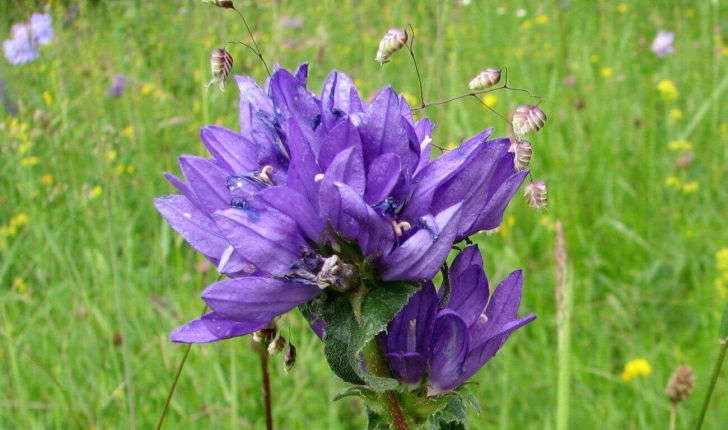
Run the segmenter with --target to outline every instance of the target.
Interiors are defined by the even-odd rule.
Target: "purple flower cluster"
[[[33,14],[29,22],[16,24],[11,27],[11,39],[3,41],[3,48],[6,59],[13,65],[17,65],[27,63],[33,61],[39,56],[40,50],[40,45],[47,45],[53,38],[52,19],[50,15],[46,14]]]
[[[426,386],[428,396],[438,395],[455,389],[476,373],[500,348],[512,332],[534,320],[534,314],[518,319],[518,313],[522,290],[522,271],[514,271],[501,282],[489,301],[489,284],[484,272],[482,258],[477,246],[469,246],[457,256],[449,270],[450,296],[445,298],[446,288],[441,288],[437,292],[432,281],[427,281],[389,325],[387,333],[382,335],[382,343],[386,352],[386,357],[397,379],[414,389]]]
[[[262,89],[251,78],[235,77],[240,91],[240,134],[214,125],[203,128],[200,137],[213,158],[182,156],[179,161],[186,182],[167,173],[167,178],[182,193],[157,199],[155,206],[175,230],[230,278],[210,285],[201,296],[212,312],[173,331],[171,338],[177,342],[211,342],[250,333],[268,324],[272,319],[330,290],[345,291],[361,282],[362,259],[355,264],[337,251],[341,237],[354,244],[374,280],[425,283],[421,301],[432,287],[427,283],[440,270],[454,244],[481,230],[499,227],[505,208],[529,172],[516,172],[508,139],[489,139],[491,128],[467,140],[461,146],[430,161],[433,124],[426,118],[414,121],[408,103],[389,86],[380,91],[369,106],[362,101],[352,79],[336,70],[327,77],[320,96],[307,90],[307,65],[302,65],[293,73],[278,67]],[[471,341],[474,351],[478,343],[504,337],[504,327]],[[454,317],[440,313],[434,319],[450,322]],[[433,346],[443,329],[434,328]],[[471,327],[471,313],[462,315]],[[454,290],[451,308],[459,299]]]

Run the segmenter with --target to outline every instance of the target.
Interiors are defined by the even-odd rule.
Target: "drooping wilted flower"
[[[40,53],[40,45],[45,45],[51,42],[53,38],[52,19],[50,15],[44,14],[33,14],[29,22],[16,24],[11,27],[11,39],[5,40],[3,44],[4,53],[6,58],[11,64],[16,65],[27,63],[36,60]]]
[[[180,156],[180,165],[187,182],[167,174],[168,179],[183,194],[156,199],[156,207],[175,230],[230,278],[207,287],[201,296],[213,311],[173,332],[172,339],[179,342],[210,342],[254,332],[275,318],[323,293],[355,289],[364,277],[385,281],[420,282],[431,278],[439,271],[453,244],[477,232],[500,226],[505,208],[529,172],[516,172],[508,138],[489,140],[490,128],[467,140],[461,146],[430,161],[433,124],[427,118],[415,122],[405,99],[386,86],[368,106],[363,103],[350,77],[336,71],[329,74],[320,97],[306,89],[307,67],[304,63],[294,74],[277,67],[264,88],[259,88],[251,78],[236,78],[240,92],[240,134],[213,125],[202,129],[201,138],[213,158]]]
[[[675,34],[671,32],[668,32],[660,30],[653,41],[651,47],[652,52],[661,57],[674,53],[674,49],[672,45],[674,40]]]
[[[545,182],[540,180],[536,180],[531,182],[525,186],[524,191],[524,195],[527,199],[529,207],[536,210],[542,210],[546,208],[547,204],[547,188]]]
[[[469,84],[469,88],[474,91],[478,91],[487,89],[497,84],[500,80],[501,74],[499,69],[490,68],[483,71],[474,78]]]
[[[438,292],[431,281],[427,281],[389,325],[387,332],[381,338],[386,357],[397,379],[411,388],[426,386],[428,397],[454,390],[475,374],[501,348],[512,332],[534,320],[536,316],[531,314],[519,319],[518,314],[522,292],[522,274],[520,270],[512,272],[499,284],[489,301],[489,285],[483,267],[482,257],[477,246],[466,247],[457,257],[449,271],[451,289],[449,298],[443,286]]]
[[[392,28],[384,35],[379,44],[379,47],[375,59],[382,65],[388,63],[392,54],[404,47],[408,40],[408,36],[406,32],[400,29]]]
[[[547,119],[546,115],[538,106],[526,105],[522,105],[517,108],[512,120],[513,131],[518,139],[536,132],[543,128]]]
[[[232,69],[233,63],[233,58],[228,52],[223,49],[214,49],[211,53],[211,57],[210,61],[211,65],[212,79],[206,84],[206,88],[215,83],[219,83],[220,90],[224,90],[225,83]]]

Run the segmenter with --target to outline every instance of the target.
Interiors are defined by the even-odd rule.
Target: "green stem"
[[[382,351],[378,337],[374,336],[365,346],[363,351],[367,366],[368,371],[376,376],[385,377],[391,377],[387,363]],[[386,406],[387,412],[391,418],[394,430],[409,430],[407,419],[398,402],[396,394],[391,391],[387,391],[380,394],[380,395]]]
[[[706,397],[702,406],[701,412],[695,429],[700,430],[711,398],[725,357],[728,350],[728,339],[720,339],[721,347],[721,352],[715,364],[714,369]]]

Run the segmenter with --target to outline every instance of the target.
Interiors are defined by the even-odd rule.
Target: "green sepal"
[[[353,396],[360,397],[368,402],[373,400],[378,399],[377,393],[366,386],[352,386],[338,393],[333,397],[332,401],[337,401],[344,398]]]
[[[454,391],[458,396],[460,396],[463,401],[471,406],[475,410],[478,415],[481,414],[482,410],[478,400],[476,396],[469,389],[465,384]]]
[[[429,429],[434,430],[467,430],[466,418],[467,412],[466,407],[461,396],[457,394],[449,397],[449,401],[445,407],[433,416],[432,423]]]
[[[373,410],[367,406],[366,410],[366,414],[368,419],[367,430],[391,430],[391,424],[386,421],[381,415],[377,413]]]

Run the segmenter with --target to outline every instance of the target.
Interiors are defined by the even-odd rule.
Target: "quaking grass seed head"
[[[535,210],[542,210],[546,208],[547,204],[547,188],[545,182],[540,180],[536,180],[526,185],[524,189],[524,196],[526,197],[529,207]]]
[[[284,355],[284,370],[287,375],[294,366],[296,361],[297,351],[296,353],[296,348],[293,344],[289,343],[289,345]]]
[[[392,54],[404,47],[408,40],[408,36],[406,32],[397,28],[392,28],[384,35],[380,41],[378,50],[375,59],[382,65],[388,63]]]
[[[267,350],[268,350],[269,355],[274,356],[282,352],[285,347],[286,343],[286,339],[282,336],[279,336],[278,338],[273,341],[269,343]]]
[[[546,115],[538,106],[526,105],[521,105],[516,110],[512,119],[513,130],[519,140],[523,137],[534,133],[543,128],[547,119]]]
[[[528,168],[532,154],[532,146],[530,142],[526,140],[524,140],[515,144],[514,155],[514,166],[515,170],[519,172]]]
[[[500,70],[492,68],[488,68],[480,73],[475,78],[471,80],[469,84],[469,88],[474,91],[478,91],[487,89],[492,87],[497,84],[500,80],[501,76]]]
[[[203,0],[203,2],[209,3],[215,6],[225,9],[234,9],[234,6],[232,0]]]
[[[211,65],[212,78],[206,86],[207,88],[214,83],[219,83],[220,90],[224,90],[225,82],[229,76],[233,65],[233,58],[228,52],[223,49],[214,49],[211,53],[211,57],[210,61]]]

